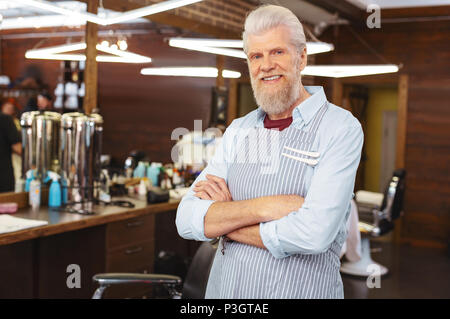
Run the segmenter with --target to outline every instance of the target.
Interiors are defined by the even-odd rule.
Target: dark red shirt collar
[[[264,119],[264,127],[268,129],[277,129],[280,131],[281,131],[290,126],[293,120],[292,116],[284,119],[274,120],[269,119],[267,113]]]

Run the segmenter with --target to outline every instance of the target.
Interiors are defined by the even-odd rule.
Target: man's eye
[[[278,55],[285,53],[282,51],[284,50],[277,50],[276,53]]]
[[[262,56],[260,55],[253,55],[251,58],[253,60],[258,59]]]

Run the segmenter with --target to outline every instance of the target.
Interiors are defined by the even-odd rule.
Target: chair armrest
[[[94,293],[92,299],[101,299],[105,291],[108,287],[112,285],[127,284],[145,284],[149,285],[160,284],[164,286],[168,291],[172,299],[181,299],[181,294],[176,289],[176,285],[181,285],[182,281],[180,277],[176,276],[160,274],[150,274],[128,273],[107,273],[105,274],[100,274],[94,275],[93,280],[94,281],[99,283],[99,286]]]
[[[378,237],[380,233],[380,229],[377,226],[360,221],[359,220],[358,225],[359,229],[361,234],[363,234],[367,236]]]
[[[176,276],[161,274],[150,274],[128,273],[108,273],[104,274],[96,274],[92,279],[102,285],[134,284],[136,283],[147,284],[153,284],[174,285],[178,285],[182,283],[182,279],[180,277]]]

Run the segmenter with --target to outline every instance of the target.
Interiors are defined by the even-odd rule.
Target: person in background
[[[6,114],[0,113],[0,183],[0,192],[5,192],[14,191],[15,181],[14,177],[14,173],[12,163],[12,153],[21,154],[22,147],[21,143],[20,136],[17,129],[11,116]]]
[[[44,91],[37,95],[37,106],[38,110],[42,110],[43,111],[47,110],[51,110],[52,106],[52,98],[50,94]]]
[[[20,137],[20,134],[21,128],[19,119],[16,117],[17,113],[17,104],[15,100],[11,98],[10,98],[3,103],[1,107],[1,112],[4,114],[11,116],[18,131]],[[12,163],[14,175],[14,179],[17,181],[21,176],[22,164],[22,159],[20,155],[14,152],[12,154]]]
[[[52,98],[50,94],[45,91],[42,91],[42,92],[38,94],[36,98],[30,98],[24,110],[24,112],[37,111],[37,110],[42,111],[50,111],[52,108]]]
[[[20,130],[20,122],[18,118],[17,117],[17,104],[15,100],[11,98],[9,99],[8,99],[4,102],[3,103],[1,107],[1,112],[10,116],[13,117],[14,122],[18,130]]]

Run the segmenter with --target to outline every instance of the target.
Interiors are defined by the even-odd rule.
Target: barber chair
[[[404,169],[399,169],[394,171],[392,178],[386,188],[384,194],[364,191],[358,191],[356,194],[356,201],[358,209],[359,221],[358,225],[361,235],[361,260],[354,262],[343,262],[341,265],[341,273],[350,275],[367,277],[369,275],[373,274],[374,269],[377,269],[377,273],[382,276],[388,273],[389,269],[373,261],[371,257],[370,243],[370,239],[379,237],[385,235],[394,229],[394,221],[402,215],[404,191],[405,189],[405,179],[406,173]],[[370,268],[374,265],[379,267]]]
[[[98,274],[93,276],[93,280],[99,284],[99,286],[94,293],[92,299],[101,299],[106,289],[111,286],[134,284],[141,284],[150,286],[154,286],[158,285],[164,287],[167,291],[172,299],[203,299],[205,295],[206,287],[216,250],[218,245],[218,241],[213,242],[204,242],[198,249],[192,261],[183,284],[180,277],[171,275],[161,274],[147,274],[125,273],[114,273]],[[182,284],[182,292],[178,290]]]

